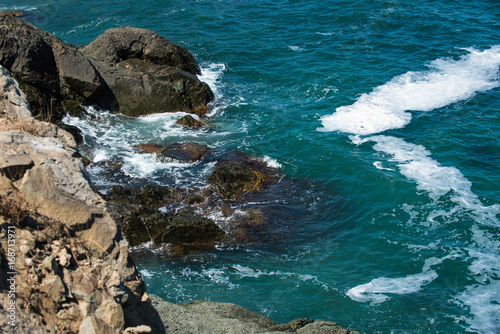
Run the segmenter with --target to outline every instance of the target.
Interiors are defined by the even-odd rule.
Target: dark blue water
[[[95,183],[104,187],[120,181],[101,178],[98,162],[117,154],[124,160],[123,174],[183,186],[198,184],[212,171],[214,165],[162,164],[147,155],[136,155],[130,147],[137,143],[153,141],[160,143],[194,140],[222,150],[239,149],[282,169],[293,181],[288,186],[295,200],[270,199],[257,205],[273,208],[275,228],[266,242],[236,247],[226,247],[176,260],[140,256],[138,263],[150,291],[176,303],[202,299],[234,302],[283,322],[302,316],[337,321],[340,325],[367,333],[500,333],[500,173],[500,100],[499,77],[500,55],[500,2],[493,0],[467,1],[303,1],[87,1],[0,1],[0,9],[24,10],[26,19],[72,44],[87,44],[107,28],[129,25],[152,29],[191,51],[203,69],[203,77],[217,94],[209,120],[218,130],[194,133],[175,126],[176,115],[155,115],[132,120],[101,113],[97,121],[68,119],[85,130],[87,145],[81,149],[95,161],[90,168]],[[211,217],[223,224],[223,217]]]

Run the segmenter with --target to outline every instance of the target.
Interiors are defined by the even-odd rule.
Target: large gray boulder
[[[103,61],[109,64],[115,64],[130,59],[138,59],[159,65],[167,65],[182,71],[187,72],[193,75],[200,74],[200,70],[194,58],[190,52],[184,48],[173,43],[162,36],[149,30],[135,27],[122,27],[108,29],[87,46],[82,49],[82,52],[91,58]]]
[[[149,30],[129,27],[110,29],[90,44],[80,50],[74,46],[65,43],[53,35],[5,12],[0,12],[0,65],[6,68],[20,83],[28,98],[33,113],[47,120],[58,121],[67,113],[83,113],[82,105],[97,105],[108,110],[134,116],[155,113],[182,111],[194,113],[206,109],[207,104],[213,99],[213,94],[208,85],[200,81],[196,75],[201,72],[192,55],[185,49]]]
[[[178,305],[163,300],[157,296],[151,295],[150,297],[155,307],[158,311],[168,333],[211,334],[244,334],[253,333],[270,334],[274,333],[289,334],[295,333],[306,334],[359,334],[359,332],[348,330],[341,327],[336,323],[328,321],[314,321],[313,319],[303,318],[296,319],[284,324],[279,324],[274,321],[259,314],[234,304],[209,301],[194,301],[190,303]]]
[[[195,108],[207,105],[213,98],[213,94],[208,86],[196,77],[200,70],[193,57],[189,51],[175,44],[158,34],[146,29],[131,27],[121,27],[107,30],[95,40],[81,50],[85,55],[89,57],[113,92],[117,104],[111,108],[130,116],[173,111],[183,111],[194,112]]]
[[[89,60],[73,46],[65,43],[53,35],[23,20],[12,16],[5,12],[0,12],[0,65],[4,67],[19,81],[29,100],[32,111],[35,115],[40,115],[49,120],[59,120],[68,112],[75,111],[81,112],[79,104],[95,104],[102,105],[109,102],[111,93],[99,74]]]

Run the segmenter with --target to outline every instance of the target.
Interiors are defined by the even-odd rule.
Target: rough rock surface
[[[5,67],[21,84],[28,97],[34,114],[48,120],[60,120],[67,112],[76,113],[84,112],[80,104],[95,104],[106,109],[133,116],[153,113],[177,111],[181,110],[199,114],[213,98],[213,94],[208,86],[200,81],[196,76],[200,71],[191,54],[185,49],[146,29],[124,27],[108,30],[89,45],[81,50],[72,45],[64,43],[57,37],[5,12],[0,12],[0,65]]]
[[[214,98],[209,86],[196,79],[196,74],[200,74],[200,70],[193,57],[187,50],[175,44],[161,36],[149,30],[132,27],[122,27],[107,30],[93,42],[82,49],[83,53],[90,58],[113,92],[117,102],[116,109],[125,114],[132,116],[169,111],[187,110],[191,111],[196,107],[207,105]]]
[[[154,333],[164,333],[163,324],[148,299],[143,281],[128,255],[128,243],[123,238],[116,223],[109,213],[105,201],[92,190],[84,174],[82,162],[73,156],[76,152],[76,145],[72,136],[55,125],[39,121],[30,116],[27,102],[15,80],[9,77],[4,69],[0,68],[1,73],[0,102],[0,247],[1,261],[0,300],[4,302],[0,308],[1,318],[6,319],[7,307],[13,299],[8,297],[7,279],[10,272],[15,271],[15,287],[16,327],[0,322],[1,332],[12,333],[62,332],[69,333],[118,333],[128,328],[145,325]],[[15,245],[9,243],[11,232],[15,231]],[[7,261],[7,257],[13,252],[15,259]]]
[[[156,153],[159,160],[163,162],[176,161],[189,161],[194,162],[200,160],[205,157],[209,155],[212,151],[207,145],[200,144],[195,142],[187,142],[185,143],[175,143],[167,146],[158,152]]]
[[[172,333],[199,334],[236,334],[259,333],[284,333],[319,334],[359,334],[358,332],[347,330],[342,328],[333,322],[321,321],[316,321],[306,318],[296,319],[286,324],[278,324],[270,319],[259,314],[234,304],[208,301],[196,301],[186,304],[178,305],[164,301],[157,296],[151,295],[150,297],[155,307],[158,311],[164,323],[166,331]]]
[[[193,57],[189,51],[175,44],[158,34],[146,29],[131,27],[116,28],[108,29],[82,50],[89,57],[109,63],[114,64],[130,59],[141,59],[157,65],[167,65],[182,71],[187,72],[193,75],[200,74],[200,70]]]
[[[183,117],[176,121],[176,124],[186,127],[191,128],[200,128],[206,126],[206,124],[196,119],[189,115],[187,115]]]
[[[266,189],[269,185],[279,180],[281,176],[277,169],[271,168],[261,161],[250,159],[240,154],[235,154],[234,156],[230,156],[218,163],[213,173],[209,176],[208,180],[220,193],[224,198],[233,200],[242,198],[245,193],[259,191]]]

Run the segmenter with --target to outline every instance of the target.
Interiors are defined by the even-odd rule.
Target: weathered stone
[[[155,153],[159,151],[163,148],[163,146],[156,144],[140,144],[138,145],[132,146],[140,151],[138,152],[145,153]]]
[[[216,165],[215,169],[209,177],[208,180],[218,191],[225,199],[241,199],[244,194],[248,192],[254,192],[263,190],[268,188],[271,184],[279,182],[281,174],[277,169],[270,167],[263,161],[251,158],[241,153],[237,152],[226,157]]]
[[[10,70],[16,78],[31,85],[52,91],[57,91],[59,86],[57,69],[52,50],[52,42],[56,37],[22,20],[1,12],[0,15],[0,64]]]
[[[55,275],[50,275],[43,280],[40,286],[40,291],[44,293],[55,302],[59,303],[63,301],[65,294],[65,287],[63,282],[59,276]]]
[[[187,127],[192,128],[200,128],[206,126],[206,124],[196,119],[189,115],[187,115],[183,117],[176,121],[176,124]]]
[[[184,111],[192,111],[195,107],[208,104],[214,97],[208,85],[200,81],[193,75],[186,72],[182,72],[170,66],[145,63],[138,59],[128,59],[114,66],[95,60],[91,61],[111,90],[115,99],[113,104],[106,105],[107,109],[131,116],[137,116],[156,113]]]
[[[172,144],[157,152],[157,156],[159,160],[163,162],[174,161],[189,161],[193,162],[198,161],[205,157],[209,155],[212,151],[208,146],[201,144],[193,142],[187,142],[185,143],[176,143]]]
[[[147,61],[154,64],[170,66],[193,75],[200,74],[200,70],[193,57],[188,50],[175,44],[158,34],[146,29],[131,27],[122,27],[120,28],[112,28],[107,30],[95,40],[87,46],[82,49],[83,53],[92,58],[103,61],[107,63],[118,63],[130,59],[139,59]]]
[[[99,73],[96,70],[89,60],[79,51],[73,46],[54,40],[52,43],[52,48],[58,73],[63,83],[86,98],[95,96],[94,100],[98,100],[97,95],[104,90]]]
[[[158,208],[162,206],[162,203],[165,199],[173,197],[174,193],[174,190],[168,187],[162,186],[158,186],[149,184],[143,187],[139,190],[135,199],[136,204],[144,205],[153,208]]]
[[[108,30],[89,45],[80,51],[75,46],[64,43],[58,38],[22,20],[0,12],[0,65],[9,70],[22,85],[32,106],[35,115],[58,122],[66,113],[79,114],[84,112],[80,104],[96,104],[108,110],[120,112],[130,116],[182,110],[192,112],[203,109],[213,98],[213,94],[208,85],[198,80],[199,68],[189,52],[151,31],[145,29],[125,27]]]
[[[24,119],[32,117],[29,107],[29,103],[25,94],[21,89],[19,85],[9,74],[4,67],[0,66],[0,96],[4,96],[4,98],[0,100],[0,111],[6,113],[10,117],[20,119]]]
[[[23,149],[18,147],[6,146],[0,145],[0,155],[2,158],[0,161],[0,172],[11,180],[18,180],[23,177],[26,171],[34,166],[33,162],[29,156]]]
[[[211,220],[198,215],[188,208],[183,209],[174,215],[142,206],[126,206],[122,204],[114,203],[111,207],[113,214],[120,223],[122,230],[131,246],[136,246],[151,241],[155,244],[200,244],[213,243],[223,238],[224,232]]]
[[[234,198],[239,193],[246,190],[258,190],[258,176],[250,168],[240,163],[233,161],[224,161],[218,166],[216,168],[213,173],[209,176],[208,181],[217,187],[220,193],[226,198]]]

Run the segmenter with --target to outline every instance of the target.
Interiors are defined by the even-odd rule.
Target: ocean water
[[[89,107],[90,118],[83,120],[67,117],[67,122],[79,126],[85,133],[86,144],[80,149],[93,160],[88,170],[96,187],[104,188],[139,180],[182,187],[201,186],[213,169],[214,162],[191,164],[160,163],[151,155],[136,153],[131,146],[147,142],[165,144],[177,141],[198,141],[221,151],[240,150],[282,170],[290,178],[282,194],[251,205],[272,209],[272,226],[266,239],[249,244],[218,247],[214,250],[172,260],[138,251],[137,262],[150,291],[174,303],[202,299],[236,303],[284,323],[300,316],[337,321],[341,326],[367,333],[500,333],[500,3],[496,0],[455,0],[271,1],[267,0],[243,1],[190,0],[186,1],[27,1],[0,0],[0,9],[25,11],[25,19],[72,44],[87,44],[108,28],[129,25],[151,29],[190,50],[203,70],[201,79],[209,83],[217,96],[207,121],[215,128],[201,131],[183,130],[174,123],[183,114],[154,115],[131,119]],[[118,159],[123,169],[119,175],[106,173],[102,161]],[[222,224],[223,217],[211,217]]]

